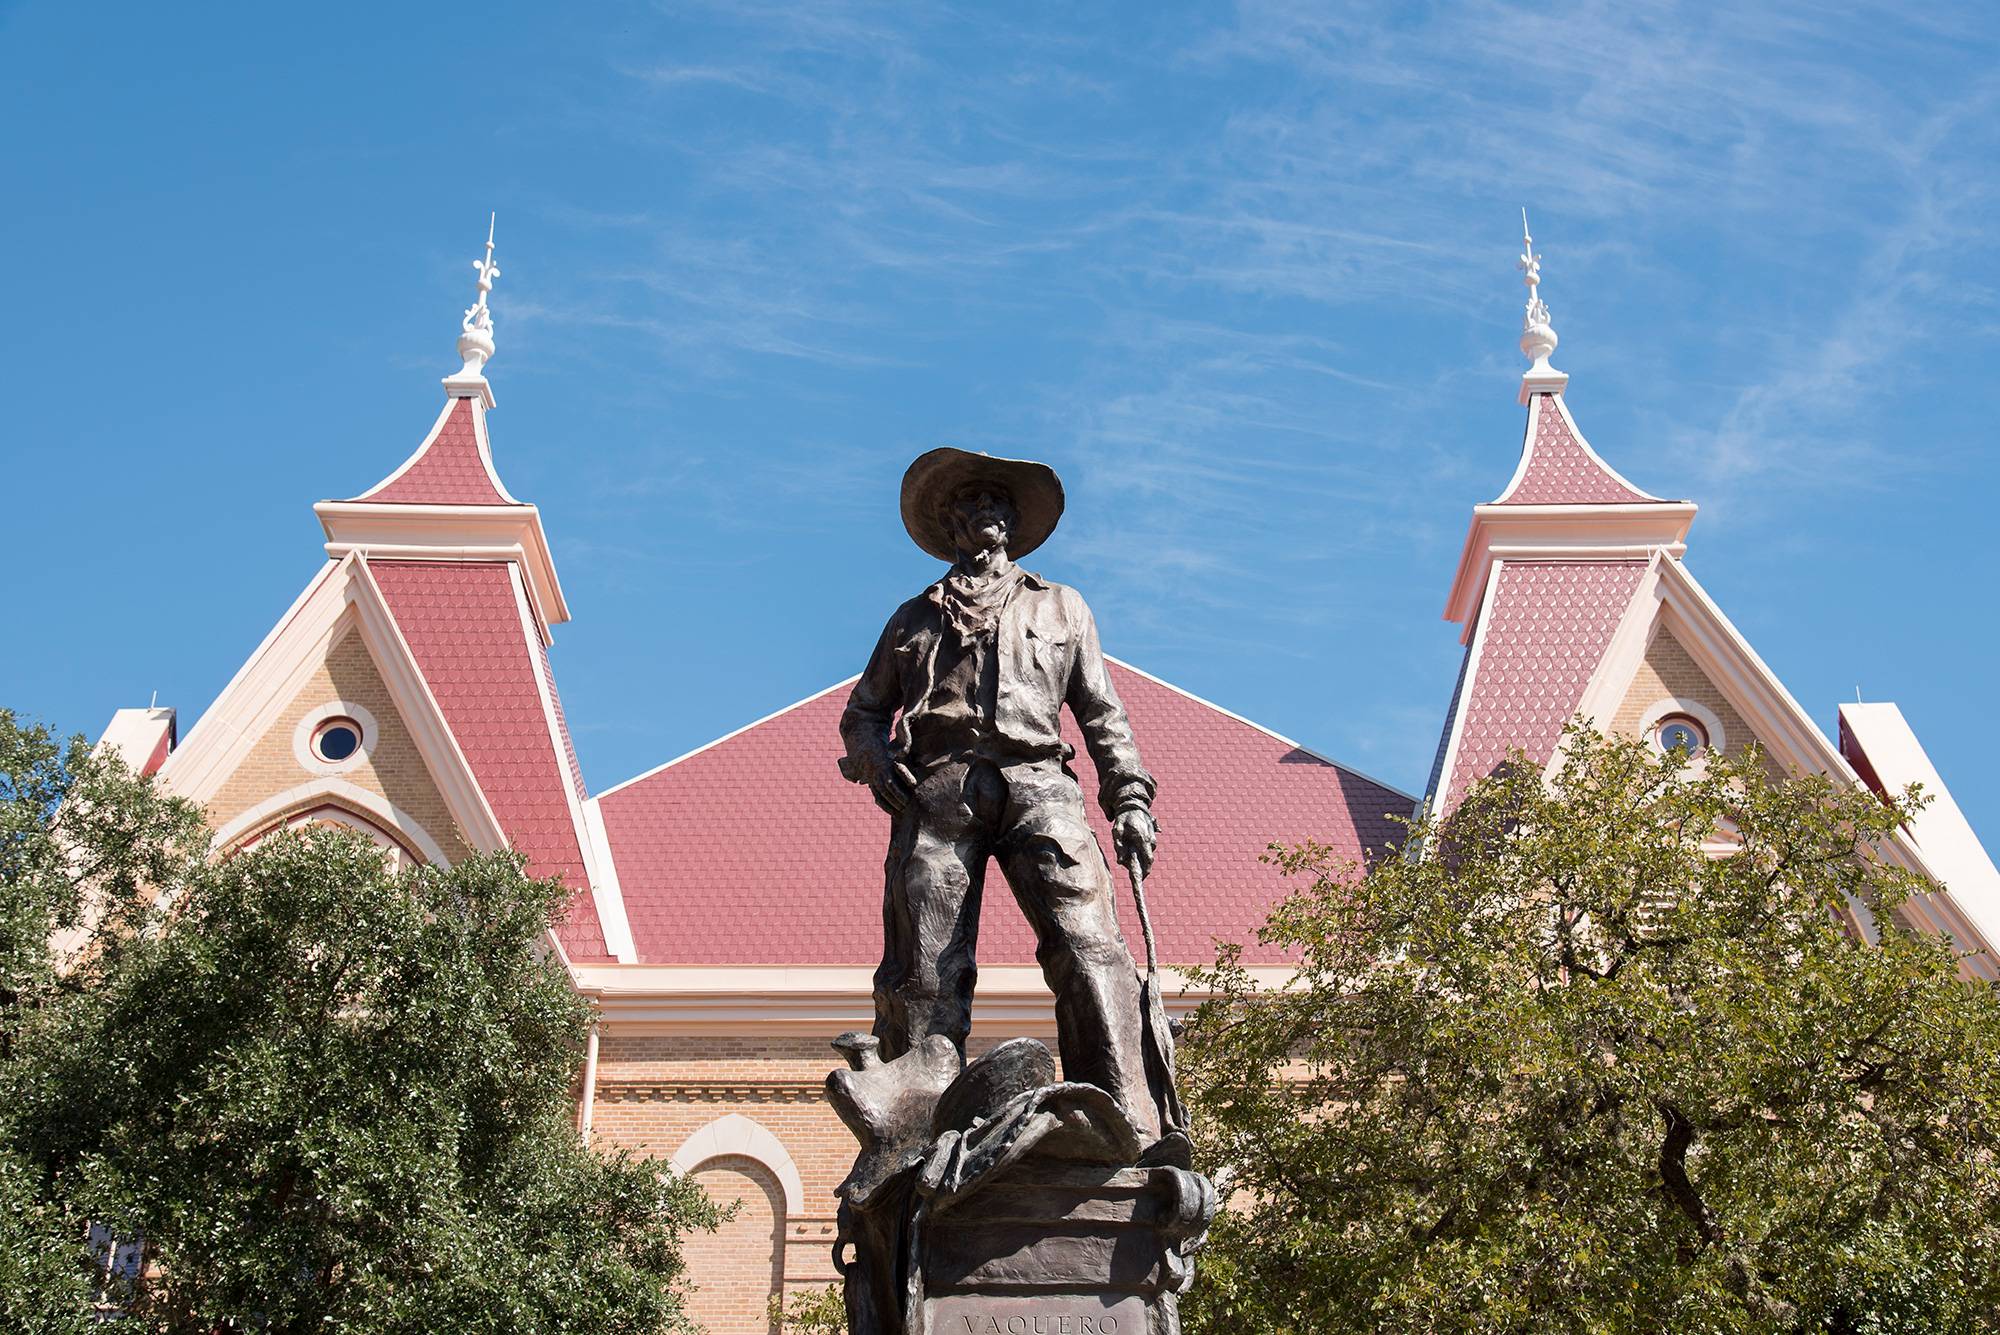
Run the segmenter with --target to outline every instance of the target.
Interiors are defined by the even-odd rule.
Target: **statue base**
[[[1014,1039],[964,1067],[950,1041],[934,1035],[888,1063],[880,1061],[872,1037],[848,1033],[835,1042],[851,1064],[827,1079],[829,1101],[861,1141],[861,1152],[842,1188],[835,1261],[844,1281],[850,1335],[1179,1335],[1178,1296],[1192,1281],[1194,1259],[1219,1204],[1216,1186],[1189,1167],[1192,1147],[1184,1130],[1172,1127],[1149,1146],[1117,1100],[1095,1085],[1057,1081],[1054,1060],[1041,1043]]]
[[[1182,1249],[1205,1224],[1213,1196],[1199,1176],[1173,1167],[1114,1168],[1029,1161],[988,1184],[959,1207],[935,1214],[923,1207],[914,1221],[921,1283],[908,1335],[1178,1335],[1178,1294],[1191,1278],[1191,1261]]]

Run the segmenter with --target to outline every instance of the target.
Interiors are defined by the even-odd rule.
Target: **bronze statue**
[[[1120,856],[1150,867],[1157,837],[1150,811],[1155,782],[1141,764],[1126,715],[1106,671],[1092,614],[1076,590],[1041,579],[1014,563],[1047,540],[1065,503],[1057,474],[1045,465],[944,448],[914,461],[903,480],[901,515],[920,548],[953,564],[943,577],[893,614],[852,693],[841,722],[847,778],[866,784],[893,821],[884,910],[884,956],[875,977],[876,1035],[885,1061],[932,1034],[947,1036],[963,1056],[976,974],[976,940],[987,861],[995,859],[1038,938],[1037,956],[1057,1000],[1058,1044],[1066,1076],[1110,1092],[1149,1140],[1162,1130],[1144,1065],[1138,978],[1115,916],[1113,879],[1089,826],[1059,720],[1065,703],[1072,710],[1099,778],[1097,801],[1113,823]]]
[[[1045,465],[942,448],[919,457],[902,479],[902,520],[919,547],[951,565],[942,578],[893,614],[841,717],[844,777],[867,786],[892,823],[884,897],[884,955],[874,980],[875,1030],[835,1040],[849,1067],[828,1077],[828,1098],[862,1145],[842,1190],[836,1258],[845,1281],[850,1335],[927,1335],[940,1330],[1069,1330],[1101,1335],[1169,1335],[1219,1194],[1192,1168],[1141,885],[1155,853],[1154,781],[1141,764],[1124,709],[1107,674],[1093,617],[1079,594],[1016,565],[1052,533],[1065,504],[1059,478]],[[1055,997],[1062,1079],[1041,1043],[1017,1038],[967,1065],[981,899],[989,861],[996,861],[1037,936],[1037,957]],[[1069,707],[1098,776],[1097,797],[1131,878],[1147,934],[1148,972],[1143,986],[1115,917],[1113,877],[1090,826],[1059,722]]]

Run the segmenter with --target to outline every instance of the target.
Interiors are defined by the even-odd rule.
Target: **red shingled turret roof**
[[[1516,746],[1538,764],[1549,761],[1639,588],[1654,552],[1678,557],[1695,506],[1661,499],[1634,487],[1594,451],[1577,428],[1560,391],[1523,391],[1529,414],[1520,460],[1507,486],[1495,501],[1476,507],[1445,616],[1466,625],[1467,654],[1449,707],[1426,797],[1442,811],[1455,806],[1472,783],[1492,772]]]
[[[1506,489],[1493,504],[1516,505],[1654,503],[1661,500],[1634,487],[1593,451],[1576,427],[1558,393],[1538,393],[1532,396],[1522,457]]]
[[[839,778],[837,721],[848,692],[844,683],[602,795],[600,806],[640,962],[711,965],[872,965],[880,957],[884,854],[890,825],[864,790]],[[1162,960],[1181,964],[1211,961],[1216,940],[1251,942],[1256,928],[1290,887],[1260,858],[1269,844],[1314,838],[1356,861],[1378,855],[1396,840],[1414,800],[1115,660],[1110,673],[1128,710],[1144,761],[1157,777],[1161,852],[1147,887]],[[988,876],[979,954],[985,964],[1031,963],[1034,940],[996,867]],[[1121,874],[1119,901],[1127,940],[1138,952],[1139,930]],[[1102,847],[1110,848],[1110,828],[1093,806],[1090,813]],[[1093,788],[1079,737],[1070,729],[1086,791]],[[1252,944],[1251,960],[1277,958]]]
[[[552,679],[538,676],[541,646],[508,562],[400,561],[372,562],[369,568],[509,843],[526,857],[532,876],[558,876],[577,892],[557,935],[572,960],[609,960],[580,841],[576,804],[582,801],[581,781],[572,765]],[[543,687],[549,692],[550,708],[543,707]]]
[[[373,488],[352,500],[383,504],[520,505],[504,488],[493,466],[484,423],[484,405],[477,397],[453,396],[428,435],[404,463]]]
[[[1454,807],[1473,781],[1490,775],[1516,746],[1541,763],[1552,755],[1648,566],[1645,559],[1616,561],[1508,561],[1502,565],[1470,664],[1473,690],[1454,702],[1454,717],[1448,720],[1440,771],[1448,769],[1449,786],[1440,808]]]

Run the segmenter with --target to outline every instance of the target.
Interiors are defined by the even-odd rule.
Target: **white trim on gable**
[[[506,846],[506,839],[363,558],[351,555],[329,563],[206,711],[160,773],[171,791],[204,805],[211,800],[346,635],[358,634],[463,838],[476,850],[493,851]]]
[[[2000,940],[2000,873],[1905,718],[1895,703],[1855,703],[1840,705],[1839,714],[1853,742],[1886,790],[1898,794],[1911,782],[1919,782],[1930,801],[1909,823],[1909,833],[1935,869],[1959,911],[1976,925],[1985,941]]]
[[[519,562],[529,576],[535,610],[544,626],[567,622],[569,615],[537,508],[533,505],[487,506],[321,501],[313,507],[327,536],[326,551],[335,561],[356,552],[377,560]]]
[[[598,798],[592,797],[583,804],[583,814],[595,860],[592,888],[606,947],[620,964],[634,964],[638,962],[620,881]]]
[[[1553,396],[1537,394],[1531,398],[1528,408],[1524,436],[1515,470],[1501,493],[1489,505],[1504,502],[1521,484],[1527,474],[1533,453],[1542,412],[1544,400]]]
[[[502,481],[493,462],[486,416],[489,405],[475,396],[472,401],[472,411],[475,439],[479,456],[489,480],[497,493],[509,504],[518,505],[522,503],[513,496]]]
[[[1782,769],[1823,774],[1842,783],[1861,786],[1857,773],[1681,561],[1662,552],[1632,601],[1576,712],[1587,718],[1602,719],[1615,712],[1635,677],[1647,646],[1662,628],[1671,633],[1696,666],[1734,708],[1765,753]],[[2000,960],[1991,959],[1992,944],[1953,900],[1948,887],[1908,901],[1899,912],[1915,928],[1949,935],[1969,948],[1990,953],[1966,966],[1969,972],[1988,979],[2000,977]],[[1905,833],[1885,846],[1896,863],[1942,884],[1913,840]],[[1558,747],[1544,771],[1552,776],[1563,762],[1565,748]]]
[[[1456,707],[1450,722],[1451,731],[1441,763],[1434,793],[1424,795],[1437,809],[1441,809],[1449,795],[1467,716],[1472,702],[1504,561],[1496,560],[1490,566],[1486,585],[1476,616],[1471,622],[1469,658],[1465,665],[1463,681],[1459,688]]]
[[[214,703],[198,717],[194,725],[180,741],[159,771],[163,782],[170,782],[193,763],[187,758],[216,744],[210,733],[237,731],[236,720],[216,707],[234,696],[252,671],[269,653],[275,641],[284,633],[340,566],[340,561],[329,559],[322,566],[226,684]]]
[[[213,833],[214,847],[224,850],[254,831],[291,813],[313,809],[315,805],[329,803],[352,806],[371,818],[392,836],[408,840],[432,866],[449,866],[450,858],[417,818],[376,794],[343,779],[328,776],[316,779],[278,793],[243,812]]]
[[[1597,725],[1615,715],[1652,644],[1658,620],[1654,614],[1661,597],[1659,589],[1661,563],[1670,559],[1663,553],[1656,553],[1623,611],[1603,654],[1592,672],[1579,699],[1575,714]]]
[[[559,775],[588,886],[570,888],[589,890],[608,952],[621,961],[628,955],[635,960],[624,906],[614,878],[608,877],[586,815],[587,806],[577,793],[577,776],[573,777],[555,706],[554,685],[537,637],[539,633],[524,575],[517,564],[508,566],[524,637],[524,645],[536,683],[545,723],[545,734]],[[614,918],[621,929],[622,941],[614,946],[610,924]]]

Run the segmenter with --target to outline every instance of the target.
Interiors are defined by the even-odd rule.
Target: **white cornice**
[[[377,560],[491,561],[504,560],[519,562],[525,574],[537,618],[545,627],[568,621],[569,614],[538,509],[530,504],[496,506],[412,505],[358,501],[324,501],[313,506],[327,536],[326,552],[336,560],[355,551]]]
[[[857,966],[729,966],[571,965],[570,973],[579,991],[594,1002],[608,1035],[757,1033],[830,1037],[847,1029],[866,1028],[873,1020],[873,968]],[[982,966],[973,1033],[1003,1037],[1055,1034],[1054,999],[1036,965]],[[1163,967],[1160,982],[1168,1011],[1177,1015],[1189,1012],[1210,994],[1188,991],[1185,974]],[[1261,990],[1285,986],[1293,972],[1282,966],[1254,966],[1249,971]]]
[[[1528,505],[1491,503],[1475,507],[1444,613],[1444,619],[1469,626],[1462,640],[1470,637],[1470,619],[1477,610],[1494,560],[1589,560],[1644,559],[1659,551],[1675,557],[1685,552],[1685,538],[1698,509],[1694,503],[1682,501],[1587,505]]]

